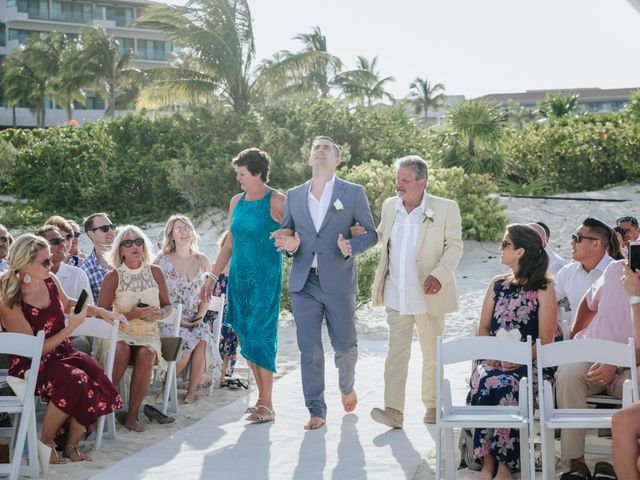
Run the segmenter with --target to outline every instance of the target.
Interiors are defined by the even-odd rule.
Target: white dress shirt
[[[81,269],[61,262],[57,273],[55,274],[59,281],[61,286],[65,293],[69,298],[78,299],[83,289],[87,290],[88,294],[92,292],[87,274]],[[86,300],[89,305],[95,305],[91,294]]]
[[[566,261],[556,253],[548,243],[544,248],[547,253],[549,257],[549,264],[548,271],[552,272],[555,276],[566,264]]]
[[[580,262],[575,261],[566,265],[557,273],[555,286],[557,299],[561,301],[566,297],[568,300],[571,313],[571,320],[573,321],[582,297],[599,278],[610,263],[612,259],[606,252],[599,263],[589,273],[585,270]]]
[[[316,232],[319,232],[328,210],[329,209],[335,182],[335,174],[326,184],[322,193],[320,200],[316,199],[312,192],[313,179],[309,184],[308,196],[307,197],[309,210]],[[317,254],[314,255],[311,268],[317,268],[318,263],[317,260]]]
[[[397,311],[403,315],[422,314],[427,312],[427,307],[418,274],[416,259],[417,240],[420,227],[424,218],[423,213],[425,209],[425,196],[423,193],[422,203],[408,214],[401,198],[397,200],[396,213],[389,241],[389,272],[385,281],[384,296],[385,305]]]

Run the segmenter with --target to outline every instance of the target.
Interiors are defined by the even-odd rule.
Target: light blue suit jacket
[[[293,262],[289,277],[289,289],[292,293],[301,291],[307,281],[314,254],[318,255],[318,270],[320,286],[324,292],[329,294],[344,293],[355,294],[358,289],[355,256],[374,246],[377,241],[377,235],[365,191],[363,186],[347,182],[336,177],[332,196],[328,210],[319,231],[316,231],[308,206],[308,196],[311,180],[287,192],[281,228],[290,228],[296,231],[300,238],[300,246],[293,256]],[[345,258],[337,245],[337,240],[340,233],[351,242],[352,256]],[[367,232],[351,239],[349,229],[357,221]],[[341,210],[336,209],[334,203],[339,199],[343,206]]]

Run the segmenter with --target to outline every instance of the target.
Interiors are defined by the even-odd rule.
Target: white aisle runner
[[[215,411],[197,423],[148,448],[140,451],[92,478],[97,480],[130,479],[169,479],[174,480],[209,479],[257,480],[266,479],[276,480],[295,479],[304,480],[325,479],[346,480],[375,479],[432,478],[435,455],[434,427],[427,428],[422,421],[425,412],[420,399],[419,370],[421,362],[420,353],[414,344],[414,357],[410,368],[405,416],[405,429],[391,430],[370,420],[369,412],[373,406],[383,406],[383,378],[384,358],[378,357],[361,358],[357,364],[356,387],[359,403],[354,414],[344,414],[337,385],[337,372],[330,357],[326,358],[326,399],[328,406],[327,426],[318,431],[304,432],[303,427],[309,417],[303,401],[299,369],[276,382],[274,390],[276,417],[275,423],[252,425],[244,421],[244,410],[249,404],[248,396]],[[468,366],[455,366],[463,378],[468,376]],[[462,400],[467,391],[459,390],[456,394],[455,402]]]

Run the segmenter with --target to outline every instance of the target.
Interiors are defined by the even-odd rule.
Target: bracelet
[[[210,278],[214,280],[214,283],[218,281],[219,277],[213,273],[209,272],[206,272],[202,274],[203,281],[205,279],[206,279]]]

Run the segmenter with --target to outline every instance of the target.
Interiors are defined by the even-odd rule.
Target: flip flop
[[[569,471],[561,475],[560,480],[592,480],[591,474],[586,464],[581,462],[573,465]]]
[[[595,480],[613,480],[617,479],[613,465],[605,461],[600,461],[595,464],[593,478]]]

